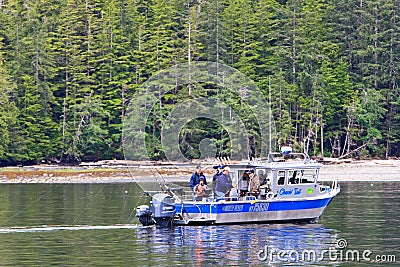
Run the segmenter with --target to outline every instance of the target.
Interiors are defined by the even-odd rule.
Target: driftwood
[[[371,143],[368,142],[355,149],[339,157],[338,159],[342,159],[349,155],[354,154],[352,153],[356,152],[369,144]]]

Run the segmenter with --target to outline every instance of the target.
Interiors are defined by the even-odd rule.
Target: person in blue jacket
[[[200,178],[203,178],[204,182],[204,185],[208,185],[207,184],[206,178],[202,171],[202,167],[200,165],[196,167],[196,171],[194,172],[190,178],[190,187],[192,190],[193,192],[194,187],[200,183]]]
[[[215,193],[217,197],[224,197],[228,195],[230,191],[233,186],[231,178],[229,174],[230,170],[230,167],[226,166],[228,167],[224,167],[223,172],[222,174],[218,176],[216,184]]]

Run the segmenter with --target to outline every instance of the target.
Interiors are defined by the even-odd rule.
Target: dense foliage
[[[0,0],[0,161],[5,164],[47,161],[73,162],[87,160],[122,158],[121,139],[122,119],[130,99],[141,84],[157,72],[179,63],[202,61],[221,62],[237,69],[252,79],[272,103],[273,117],[276,123],[278,145],[291,144],[298,150],[304,148],[312,155],[335,156],[388,157],[400,155],[400,91],[399,87],[400,31],[400,3],[396,0],[210,0],[73,0]],[[228,136],[222,126],[207,120],[196,120],[186,125],[181,134],[182,148],[188,157],[199,157],[199,138],[208,138],[214,140],[220,156],[229,153]],[[195,87],[188,86],[160,99],[162,110],[154,110],[149,128],[148,149],[154,159],[164,158],[160,144],[160,113],[168,113],[180,99],[190,96]],[[257,140],[249,136],[250,156],[257,156]],[[204,136],[204,128],[213,129]]]

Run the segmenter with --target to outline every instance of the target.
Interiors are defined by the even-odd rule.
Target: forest
[[[400,62],[400,1],[394,0],[147,0],[0,0],[0,164],[5,165],[47,162],[71,163],[90,160],[111,159],[124,159],[122,135],[123,119],[130,101],[140,86],[158,72],[178,64],[203,61],[218,62],[234,68],[253,80],[270,104],[276,131],[276,146],[291,145],[296,150],[306,150],[310,155],[331,157],[387,158],[400,156],[400,90],[398,86]],[[160,106],[151,113],[146,130],[146,145],[151,159],[160,160],[166,158],[159,141],[162,121],[180,100],[204,91],[210,84],[196,84],[195,88],[183,86],[159,98]],[[197,119],[186,124],[180,133],[181,150],[189,158],[199,158],[199,141],[206,136],[218,146],[217,156],[230,156],[229,137],[222,126],[208,119]],[[258,156],[257,143],[259,132],[256,127],[249,134],[249,158]],[[230,102],[233,110],[240,114],[240,101],[232,95]],[[219,91],[214,88],[207,97],[216,97]],[[251,126],[252,117],[247,115],[246,119]]]

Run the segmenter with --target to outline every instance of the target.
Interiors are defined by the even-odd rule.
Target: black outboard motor
[[[148,205],[141,205],[136,208],[136,216],[142,224],[143,226],[147,226],[155,224],[154,219],[153,221],[152,215],[150,209]]]
[[[162,227],[168,227],[172,226],[174,215],[175,217],[175,209],[174,200],[170,195],[162,193],[158,193],[153,196],[152,201],[152,215],[155,221],[156,221],[156,225]]]

